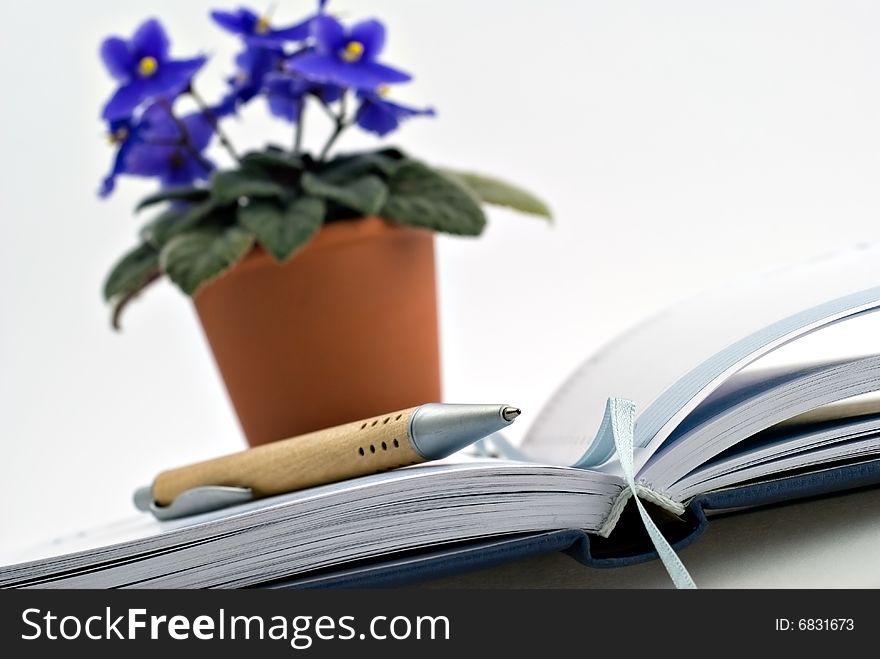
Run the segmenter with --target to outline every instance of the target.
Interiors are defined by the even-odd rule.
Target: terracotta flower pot
[[[304,249],[280,265],[259,247],[223,276],[203,288],[195,298],[195,307],[249,444],[257,445],[356,420],[441,399],[439,349],[433,233],[396,226],[376,217],[328,224]]]

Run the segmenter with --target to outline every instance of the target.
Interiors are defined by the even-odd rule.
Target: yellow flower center
[[[381,85],[377,91],[379,96],[386,98],[391,95],[391,87],[388,85]]]
[[[270,29],[270,19],[266,16],[261,16],[258,20],[255,26],[255,32],[260,35],[264,35],[268,33]]]
[[[159,65],[158,61],[152,56],[147,56],[142,58],[138,64],[138,72],[141,77],[150,77],[157,72]]]
[[[362,57],[365,49],[363,44],[357,41],[350,41],[340,54],[342,59],[351,63],[359,61]]]
[[[128,130],[124,127],[120,127],[116,132],[112,132],[107,134],[107,139],[109,144],[112,145],[120,144],[126,140],[128,136]]]

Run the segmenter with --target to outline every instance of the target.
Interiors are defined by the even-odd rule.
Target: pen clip
[[[168,506],[160,506],[155,503],[150,485],[138,489],[133,496],[135,506],[140,510],[150,512],[161,521],[176,519],[213,511],[248,502],[254,499],[252,490],[247,488],[216,486],[205,486],[193,488],[185,491],[178,495]]]

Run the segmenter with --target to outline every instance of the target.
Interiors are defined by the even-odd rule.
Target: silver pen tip
[[[505,421],[509,422],[513,421],[521,415],[521,410],[510,406],[506,406],[502,411],[502,417]]]

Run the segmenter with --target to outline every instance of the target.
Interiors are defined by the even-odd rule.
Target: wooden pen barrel
[[[184,491],[201,486],[225,486],[251,488],[256,499],[424,462],[424,458],[414,449],[409,436],[409,421],[416,408],[406,410],[344,425],[273,443],[188,466],[163,472],[156,477],[152,487],[153,498],[158,505],[167,506]]]

